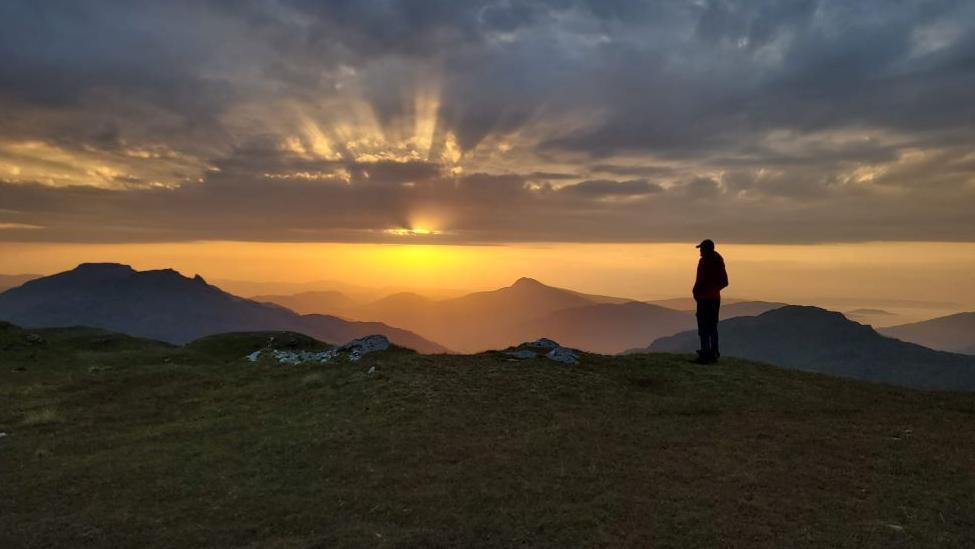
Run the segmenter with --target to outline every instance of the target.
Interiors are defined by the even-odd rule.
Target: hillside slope
[[[659,337],[675,334],[696,325],[696,321],[692,313],[674,310],[641,302],[633,301],[621,304],[604,303],[559,310],[523,323],[516,331],[526,338],[550,337],[565,345],[593,352],[609,354],[618,353]]]
[[[720,310],[720,319],[727,319],[744,316],[756,316],[772,310],[786,306],[789,304],[778,302],[754,301],[740,301],[728,304],[722,303]]]
[[[560,310],[595,304],[588,296],[569,290],[548,286],[530,278],[521,278],[509,286],[490,291],[476,292],[452,299],[436,300],[413,293],[406,292],[392,295],[348,312],[353,319],[378,321],[402,327],[439,342],[456,351],[471,352],[504,347],[528,339],[520,328],[528,320],[544,316]],[[593,299],[612,299],[593,295]]]
[[[0,292],[4,291],[11,288],[19,286],[28,281],[34,279],[41,277],[42,275],[31,274],[17,275],[8,275],[0,274]]]
[[[702,369],[675,355],[587,356],[575,367],[542,360],[509,363],[502,354],[432,356],[397,350],[364,356],[360,363],[282,367],[230,359],[244,335],[220,336],[184,349],[122,336],[124,345],[101,347],[105,334],[65,336],[62,330],[25,331],[0,324],[0,457],[3,485],[0,496],[0,546],[7,547],[718,547],[972,547],[975,541],[974,409],[970,395],[929,394],[832,378],[734,360]]]
[[[767,362],[790,368],[918,388],[966,391],[975,391],[975,357],[938,351],[882,336],[871,328],[846,319],[842,314],[813,307],[788,306],[753,317],[741,317],[722,321],[719,326],[722,354]],[[689,331],[656,340],[648,349],[657,352],[692,352],[700,346],[697,332]]]
[[[936,318],[925,321],[883,328],[879,330],[882,334],[909,342],[940,350],[973,354],[972,351],[975,347],[975,312],[965,312]]]
[[[423,352],[445,352],[443,347],[408,331],[377,323],[350,322],[339,318],[320,315],[302,316],[282,307],[255,302],[229,294],[207,283],[202,277],[188,278],[173,270],[137,271],[126,265],[112,264],[82,264],[73,270],[34,280],[0,294],[0,318],[23,326],[46,327],[83,325],[176,343],[183,343],[210,334],[235,331],[284,330],[299,332],[330,342],[343,342],[353,338],[376,333],[386,335],[392,342]]]
[[[326,314],[342,316],[360,305],[360,302],[338,291],[311,291],[287,295],[260,295],[249,298],[260,303],[273,303],[284,307],[301,314]]]
[[[645,344],[655,338],[673,334],[695,325],[694,313],[616,297],[590,294],[546,285],[534,279],[522,277],[507,287],[439,300],[408,292],[397,293],[371,303],[353,307],[344,307],[340,304],[330,305],[328,299],[316,300],[310,297],[299,305],[305,310],[319,309],[351,319],[380,321],[410,330],[462,352],[475,352],[512,345],[530,338],[551,337],[571,346],[591,352],[617,353]],[[722,317],[754,315],[785,305],[781,303],[732,300],[723,307]],[[267,300],[287,306],[298,302],[286,296],[273,296]]]

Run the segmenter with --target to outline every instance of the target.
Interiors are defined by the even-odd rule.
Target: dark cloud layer
[[[385,241],[404,238],[387,230],[429,225],[437,242],[696,240],[703,232],[742,242],[811,242],[865,240],[974,240],[975,172],[975,4],[962,1],[723,0],[692,2],[617,0],[422,0],[85,2],[12,0],[0,7],[0,239],[34,241],[174,241],[195,239]]]

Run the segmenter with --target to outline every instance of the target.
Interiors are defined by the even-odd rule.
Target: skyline
[[[70,269],[82,262],[122,262],[141,269],[173,268],[189,276],[196,274],[241,295],[285,293],[347,285],[374,288],[410,289],[445,296],[506,286],[523,276],[579,291],[637,299],[661,299],[684,296],[689,291],[697,258],[692,244],[540,244],[463,246],[276,243],[200,243],[180,244],[65,245],[0,244],[0,273],[50,274]],[[853,309],[856,303],[868,304],[916,302],[911,319],[975,307],[975,291],[966,284],[975,268],[975,245],[959,243],[950,244],[882,243],[803,246],[719,245],[718,249],[731,258],[729,270],[732,287],[728,296]],[[229,284],[257,282],[266,290],[248,291],[249,284]]]
[[[684,294],[695,258],[691,244],[712,237],[728,255],[734,295],[791,301],[819,296],[903,298],[975,305],[963,275],[975,268],[971,248],[975,239],[975,131],[974,4],[962,2],[677,2],[541,0],[306,2],[302,1],[133,3],[105,0],[91,3],[13,1],[0,6],[0,222],[0,273],[55,272],[85,261],[119,261],[146,268],[172,267],[213,277],[279,281],[403,279],[414,285],[484,290],[525,275],[587,291],[653,298]]]

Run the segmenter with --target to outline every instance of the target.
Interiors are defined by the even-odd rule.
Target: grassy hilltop
[[[0,532],[1,547],[511,547],[621,546],[644,547],[972,547],[975,538],[975,396],[917,392],[803,373],[742,361],[724,359],[719,367],[696,367],[681,355],[584,356],[581,365],[564,365],[541,359],[513,363],[497,352],[474,355],[420,355],[401,349],[366,355],[359,363],[289,366],[245,362],[243,355],[262,346],[270,334],[229,334],[180,347],[88,329],[24,331],[4,323],[0,327],[0,433]],[[315,350],[327,346],[297,335],[277,334],[281,346]]]

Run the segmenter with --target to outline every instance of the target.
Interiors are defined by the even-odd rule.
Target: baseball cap
[[[710,239],[706,239],[696,246],[696,248],[712,249],[716,248],[714,242]]]

